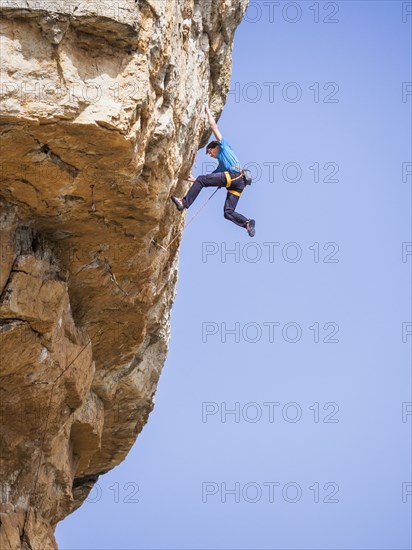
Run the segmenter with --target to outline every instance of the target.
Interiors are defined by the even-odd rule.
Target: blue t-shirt
[[[212,173],[223,172],[229,170],[239,172],[240,162],[230,146],[226,139],[222,137],[222,139],[219,145],[219,152],[217,157],[218,163],[218,167]],[[237,169],[233,167],[239,167]]]

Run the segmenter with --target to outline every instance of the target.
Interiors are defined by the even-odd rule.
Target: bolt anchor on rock
[[[94,200],[94,189],[95,185],[93,184],[90,185],[91,191],[91,210],[88,212],[96,212],[96,208]]]

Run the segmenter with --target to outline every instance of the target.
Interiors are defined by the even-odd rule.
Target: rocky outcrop
[[[170,193],[183,193],[195,150],[209,137],[201,105],[208,99],[215,114],[219,116],[228,91],[231,68],[231,51],[234,32],[244,13],[247,0],[163,0],[73,1],[12,0],[0,2],[2,73],[1,89],[0,288],[1,368],[0,372],[1,456],[0,546],[3,550],[25,548],[36,550],[55,548],[53,527],[82,503],[100,475],[124,460],[153,407],[153,397],[168,348],[169,317],[176,286],[178,249],[183,219],[169,203]]]

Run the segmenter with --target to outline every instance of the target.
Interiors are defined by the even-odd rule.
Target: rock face
[[[171,193],[183,193],[195,150],[207,140],[209,132],[202,114],[202,103],[208,99],[216,116],[220,115],[229,87],[233,34],[245,11],[247,0],[155,0],[79,1],[1,0],[1,79],[0,298],[1,369],[0,374],[1,454],[0,549],[55,549],[54,526],[82,503],[99,477],[124,459],[147,420],[167,350],[169,335],[169,317],[176,285],[178,250],[183,220],[168,200]]]

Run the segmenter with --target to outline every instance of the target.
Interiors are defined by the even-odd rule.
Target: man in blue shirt
[[[209,143],[206,148],[206,152],[213,158],[218,159],[218,166],[210,175],[202,175],[195,179],[192,175],[187,179],[193,183],[185,197],[181,199],[174,196],[170,197],[179,211],[189,208],[195,200],[203,187],[227,187],[227,194],[224,206],[224,217],[237,225],[245,228],[251,237],[255,237],[255,220],[247,218],[235,210],[241,194],[246,184],[239,160],[226,140],[221,134],[207,104],[204,105],[208,116],[209,123],[216,140]]]

